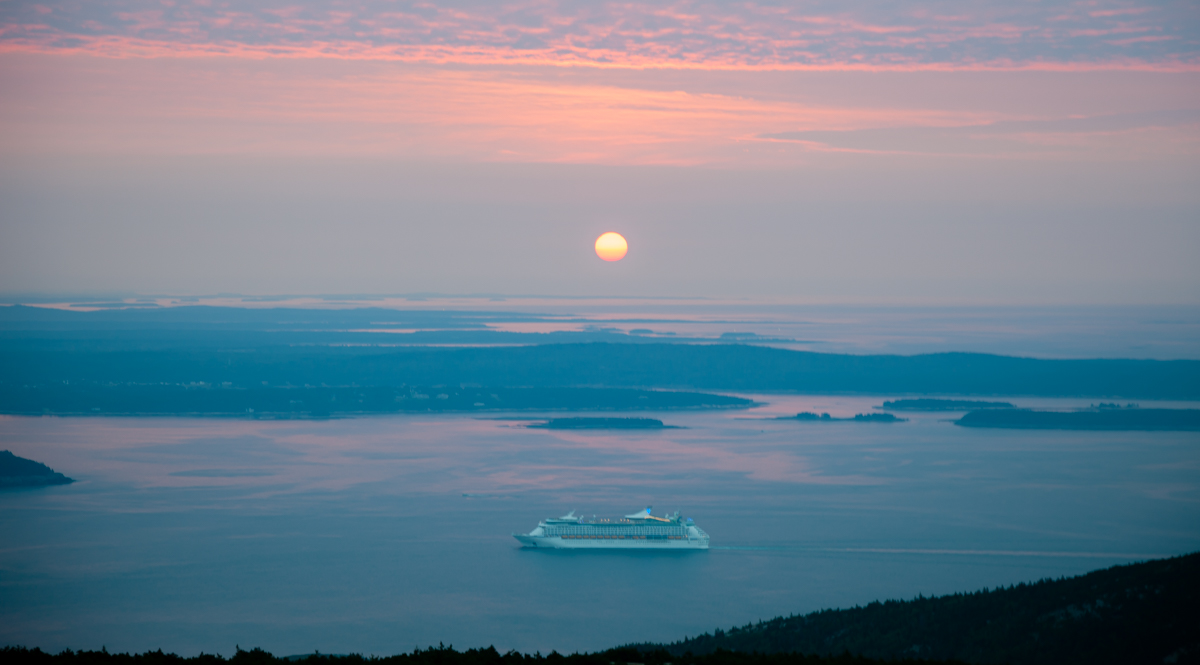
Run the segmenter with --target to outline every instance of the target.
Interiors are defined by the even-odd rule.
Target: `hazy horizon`
[[[1053,304],[1200,303],[1200,50],[1197,12],[1189,2],[914,3],[905,5],[685,2],[668,9],[646,4],[421,2],[207,4],[104,0],[94,3],[4,3],[0,10],[0,185],[0,289],[11,292],[99,290],[144,293],[541,293],[559,295],[778,297],[859,302]],[[628,238],[629,254],[616,264],[596,260],[591,241],[610,230]]]

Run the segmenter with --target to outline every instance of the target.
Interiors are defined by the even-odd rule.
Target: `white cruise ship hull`
[[[585,537],[576,538],[555,536],[536,536],[528,534],[513,534],[516,539],[526,547],[547,549],[648,550],[707,550],[709,546],[709,539],[680,539],[654,540],[634,538],[608,537],[589,538]]]
[[[525,547],[543,549],[630,550],[708,550],[710,537],[690,519],[680,518],[678,511],[666,518],[651,515],[651,507],[643,511],[617,519],[587,519],[576,517],[573,511],[559,518],[549,518],[540,522],[537,527],[527,534],[512,534]]]

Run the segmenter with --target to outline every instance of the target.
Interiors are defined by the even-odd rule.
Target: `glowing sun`
[[[607,232],[598,237],[595,243],[595,250],[597,255],[602,259],[606,261],[619,261],[626,255],[628,248],[628,244],[623,236],[614,232]]]

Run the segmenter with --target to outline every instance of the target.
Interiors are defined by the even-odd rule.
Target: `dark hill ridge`
[[[816,353],[734,344],[552,344],[518,347],[460,348],[295,345],[270,344],[257,337],[227,340],[220,345],[173,348],[61,343],[53,346],[9,336],[0,347],[0,386],[41,386],[88,381],[105,384],[228,384],[242,388],[285,385],[342,386],[457,385],[551,387],[582,386],[666,388],[735,391],[783,391],[813,393],[1078,396],[1159,399],[1200,399],[1200,361],[1098,360],[1046,360],[962,353],[903,356],[860,356]]]
[[[917,657],[960,660],[972,663],[1010,663],[1014,665],[1131,664],[1200,662],[1200,552],[1184,556],[1114,567],[1080,576],[962,594],[904,601],[875,602],[863,607],[780,618],[688,639],[664,647],[672,654],[708,654],[721,649],[747,653],[855,653],[874,658]],[[646,644],[647,651],[663,647]]]
[[[74,482],[74,480],[54,471],[44,464],[14,455],[11,451],[0,451],[0,488],[33,487],[52,485],[67,484]]]
[[[880,665],[885,662],[848,654],[826,657],[791,654],[758,655],[726,652],[685,658],[676,658],[665,652],[645,653],[632,648],[621,648],[590,654],[563,655],[553,652],[544,656],[539,653],[530,655],[512,651],[502,654],[493,647],[457,651],[451,647],[439,646],[386,657],[350,655],[307,654],[279,657],[257,648],[247,651],[238,649],[227,659],[220,655],[202,654],[188,658],[160,651],[137,654],[111,653],[107,651],[65,651],[55,654],[19,647],[0,647],[0,662],[16,665],[178,665],[185,663],[208,665],[227,662],[236,665],[293,665],[297,664],[362,665],[369,663],[381,665]],[[921,660],[898,661],[910,665],[934,665],[935,661]]]

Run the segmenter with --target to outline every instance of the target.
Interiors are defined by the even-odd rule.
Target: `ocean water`
[[[651,413],[679,429],[619,432],[526,430],[519,422],[464,415],[403,416],[317,421],[144,418],[0,418],[0,448],[41,461],[79,481],[72,485],[0,494],[0,642],[49,649],[167,650],[187,654],[260,646],[277,654],[340,653],[390,654],[430,645],[569,652],[600,649],[637,641],[665,641],[790,613],[1006,585],[1200,549],[1200,436],[1195,433],[1005,431],[958,428],[947,421],[954,413],[914,413],[905,424],[815,423],[769,419],[806,410],[845,416],[868,411],[884,398],[751,395],[765,405],[750,410]],[[658,513],[680,510],[711,534],[713,550],[695,553],[550,552],[521,550],[510,534],[572,509],[584,514],[620,515],[648,506]],[[1024,406],[1080,406],[1088,401],[1014,399]]]

